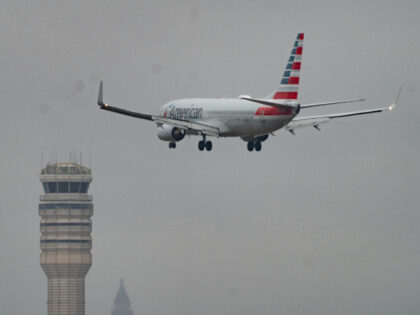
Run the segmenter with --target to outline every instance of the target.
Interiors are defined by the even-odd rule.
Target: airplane
[[[303,104],[298,103],[298,91],[302,59],[304,33],[298,33],[280,83],[275,91],[263,98],[253,98],[247,95],[242,95],[237,98],[196,98],[173,100],[162,106],[159,115],[153,115],[135,112],[106,104],[103,100],[103,81],[100,82],[98,98],[98,104],[100,109],[145,120],[154,121],[158,128],[157,136],[161,140],[169,142],[169,148],[176,149],[176,143],[184,139],[185,135],[197,135],[203,137],[198,143],[198,150],[212,151],[212,142],[206,137],[238,137],[247,142],[247,151],[260,151],[262,147],[261,143],[276,131],[283,128],[295,136],[295,129],[306,127],[313,127],[318,130],[320,125],[330,122],[334,119],[376,113],[391,110],[396,106],[401,92],[401,87],[394,101],[390,106],[349,112],[299,117],[302,109],[346,103],[363,101],[366,99],[355,99]]]

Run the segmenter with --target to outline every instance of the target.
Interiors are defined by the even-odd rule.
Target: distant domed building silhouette
[[[114,315],[133,315],[133,313],[130,306],[130,301],[128,296],[124,287],[123,279],[121,279],[120,282],[120,286],[114,301],[114,308],[111,314]]]

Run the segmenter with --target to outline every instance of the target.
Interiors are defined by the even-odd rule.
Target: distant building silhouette
[[[114,301],[114,308],[111,314],[114,315],[133,315],[133,313],[130,306],[130,301],[128,296],[124,287],[123,279],[121,279],[120,282],[120,286]]]

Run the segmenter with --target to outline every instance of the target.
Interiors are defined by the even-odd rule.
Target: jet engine
[[[181,141],[185,136],[185,130],[175,127],[168,125],[162,125],[162,126],[158,128],[158,132],[157,134],[159,139],[165,141],[172,141],[170,142],[177,141]]]

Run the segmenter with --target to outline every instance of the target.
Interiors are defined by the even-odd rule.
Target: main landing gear
[[[171,149],[175,149],[176,147],[176,143],[174,142],[170,142],[169,145],[170,150]]]
[[[211,151],[212,149],[212,142],[210,141],[206,141],[206,137],[204,136],[203,135],[203,140],[199,141],[198,145],[198,149],[201,151],[203,151],[205,148],[207,151]]]
[[[259,141],[249,141],[247,145],[248,151],[253,151],[255,148],[255,151],[261,151],[262,147],[261,142]]]

